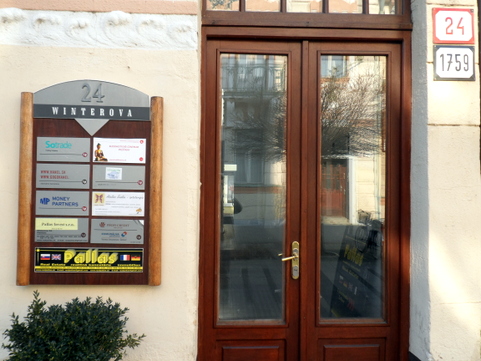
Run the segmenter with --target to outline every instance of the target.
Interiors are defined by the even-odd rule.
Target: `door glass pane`
[[[286,214],[286,160],[285,139],[286,117],[286,76],[287,56],[237,54],[222,54],[221,58],[222,158],[220,181],[221,218],[218,293],[218,322],[259,320],[270,321],[284,319],[284,280],[282,263],[277,255],[283,252]]]
[[[322,138],[321,143],[321,295],[320,306],[322,319],[349,318],[384,318],[384,261],[385,245],[384,228],[385,210],[386,146],[384,137],[386,100],[386,56],[344,56],[326,55],[321,57],[320,81],[321,123]]]

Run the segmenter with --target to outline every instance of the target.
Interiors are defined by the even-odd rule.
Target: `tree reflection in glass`
[[[222,150],[220,198],[222,211],[220,236],[218,318],[220,322],[245,321],[278,322],[284,318],[284,284],[282,263],[277,255],[283,252],[286,194],[286,165],[285,142],[286,110],[286,71],[287,57],[283,56],[244,54],[222,54],[221,58]]]
[[[347,56],[325,55],[321,57],[320,81],[321,163],[321,319],[350,318],[372,318],[379,319],[383,318],[384,278],[383,262],[384,244],[383,226],[385,215],[385,139],[384,135],[386,99],[386,56]]]

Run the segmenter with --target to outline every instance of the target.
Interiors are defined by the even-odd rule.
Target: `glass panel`
[[[395,14],[396,9],[395,8],[395,0],[370,0],[369,3],[369,13],[372,14]]]
[[[322,11],[322,0],[287,0],[287,11],[290,12],[305,13],[309,12],[316,13],[321,13]]]
[[[239,11],[239,0],[208,0],[207,3],[207,10],[211,10],[230,11]]]
[[[222,203],[220,251],[220,266],[218,312],[219,322],[264,320],[265,322],[284,319],[284,285],[283,266],[278,256],[283,251],[286,209],[286,162],[285,139],[286,115],[286,76],[287,56],[223,54],[221,58],[222,124],[222,168],[220,194]]]
[[[280,0],[246,0],[246,11],[269,12],[279,12],[280,10]]]
[[[287,12],[298,13],[322,13],[323,0],[287,0]],[[357,13],[359,14],[363,12],[362,5],[362,0],[329,0],[329,13]],[[246,0],[246,11],[253,12],[280,12],[280,0]],[[395,0],[369,0],[369,14],[396,14],[396,9]],[[239,11],[239,0],[207,0],[207,10],[230,11]]]
[[[362,13],[363,9],[362,8],[362,0],[329,0],[329,13],[358,13],[358,14]]]
[[[339,56],[327,55],[321,57],[321,71],[320,88],[322,141],[321,148],[321,298],[321,316],[325,321],[340,318],[382,318],[384,314],[384,234],[386,159],[384,138],[386,98],[386,56]]]

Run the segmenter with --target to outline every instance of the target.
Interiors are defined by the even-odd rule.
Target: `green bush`
[[[113,303],[109,298],[105,303],[100,296],[93,303],[91,297],[82,302],[77,298],[63,305],[53,305],[46,307],[46,302],[41,300],[38,290],[33,292],[34,298],[28,308],[28,312],[24,322],[20,322],[18,315],[12,314],[11,318],[12,322],[11,328],[6,330],[3,334],[10,342],[1,346],[9,351],[10,361],[66,361],[97,361],[122,360],[126,353],[125,347],[136,348],[146,335],[129,334],[124,328],[128,319],[125,315],[129,308],[120,308],[119,303]]]

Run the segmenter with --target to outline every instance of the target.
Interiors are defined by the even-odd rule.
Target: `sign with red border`
[[[433,8],[433,42],[436,44],[474,44],[474,10],[466,8]]]

